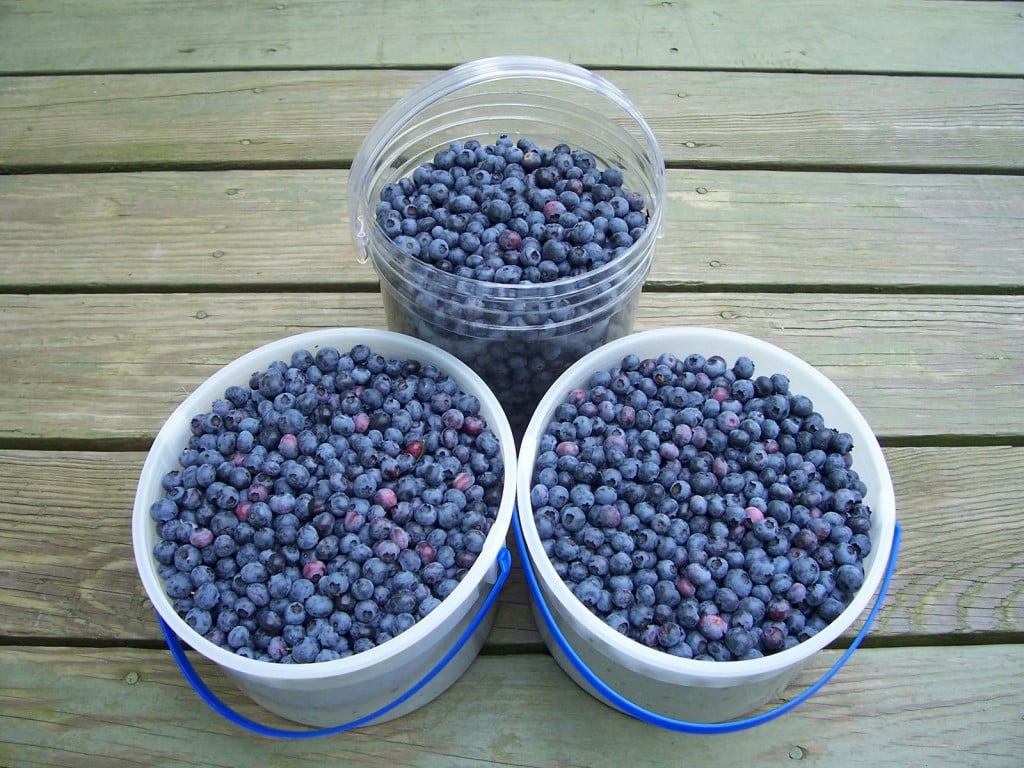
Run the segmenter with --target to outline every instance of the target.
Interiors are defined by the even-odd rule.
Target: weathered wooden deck
[[[1024,489],[1024,2],[871,0],[839,6],[825,2],[638,3],[524,2],[509,7],[454,0],[444,3],[40,2],[0,2],[0,766],[293,766],[315,761],[357,766],[674,766],[683,764],[1016,767],[1024,763],[1024,558],[1020,510]],[[759,335],[818,365],[850,395],[880,436],[896,487],[904,547],[892,589],[869,640],[825,689],[797,711],[738,737],[694,737],[657,730],[614,712],[579,690],[554,664],[536,633],[521,572],[513,572],[486,648],[467,674],[434,704],[391,723],[299,744],[257,739],[211,714],[182,680],[165,648],[131,559],[130,520],[134,489],[149,443],[172,408],[209,373],[252,347],[303,330],[341,325],[386,326],[375,274],[355,260],[346,211],[347,168],[365,133],[394,101],[444,68],[480,56],[516,52],[554,56],[598,69],[634,99],[656,132],[670,168],[666,230],[641,302],[637,330],[673,324],[711,325]],[[210,664],[197,662],[216,690],[239,709],[273,724]],[[829,650],[798,679],[788,698],[824,671],[839,651]]]

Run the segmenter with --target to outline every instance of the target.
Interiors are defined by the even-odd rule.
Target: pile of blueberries
[[[410,261],[438,269],[414,274],[399,267],[400,279],[413,284],[406,293],[384,291],[390,327],[440,346],[476,368],[505,407],[517,436],[523,432],[532,410],[549,386],[572,362],[598,346],[629,331],[635,309],[637,281],[632,266],[618,275],[594,271],[622,257],[646,232],[649,217],[644,196],[625,187],[622,168],[601,167],[592,153],[562,144],[543,149],[530,139],[501,135],[492,145],[473,140],[452,143],[411,174],[383,187],[374,214],[379,228]],[[545,287],[557,281],[561,287],[527,297],[516,294],[521,287]]]
[[[619,632],[647,646],[679,657],[720,661],[754,659],[788,649],[813,636],[841,614],[864,581],[863,559],[870,553],[871,510],[865,503],[866,486],[852,467],[852,436],[828,427],[807,396],[791,392],[785,374],[755,375],[753,361],[739,356],[731,368],[721,356],[664,354],[655,358],[625,357],[619,366],[593,374],[587,387],[574,389],[557,408],[540,441],[532,478],[531,499],[537,530],[555,570],[584,606]]]
[[[206,639],[241,656],[270,662],[305,663],[338,659],[372,648],[409,629],[451,593],[477,558],[500,505],[505,467],[499,440],[481,414],[479,401],[434,365],[377,354],[364,344],[343,353],[331,347],[293,352],[290,362],[278,361],[253,374],[247,386],[230,386],[208,411],[192,418],[190,439],[180,456],[180,466],[162,476],[164,494],[149,508],[160,538],[152,550],[167,594],[179,615]]]
[[[634,244],[646,229],[648,219],[643,194],[623,188],[623,171],[615,166],[601,170],[593,154],[563,144],[547,149],[524,137],[515,142],[504,134],[492,145],[473,140],[452,143],[408,176],[384,186],[374,213],[379,227],[405,254],[459,277],[506,285],[543,283],[578,276],[609,262]]]

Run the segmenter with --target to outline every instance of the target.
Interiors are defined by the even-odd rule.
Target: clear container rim
[[[547,80],[581,88],[606,99],[620,108],[640,131],[650,157],[653,179],[652,220],[656,217],[658,226],[647,228],[661,235],[661,212],[665,195],[665,179],[664,162],[660,147],[651,129],[637,107],[622,90],[595,72],[577,65],[551,58],[531,55],[506,55],[478,59],[453,67],[417,88],[395,103],[378,121],[365,138],[352,162],[348,186],[351,225],[350,229],[361,263],[367,260],[367,222],[372,220],[365,208],[362,195],[373,161],[406,125],[425,109],[459,90],[490,82],[512,79],[530,79]]]

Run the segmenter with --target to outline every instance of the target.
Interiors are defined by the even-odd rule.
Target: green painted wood
[[[680,761],[745,765],[1014,766],[1024,757],[1024,699],[1019,689],[1024,592],[1015,500],[1021,497],[1024,352],[1021,292],[1024,2],[870,0],[839,11],[819,0],[718,5],[672,2],[617,7],[528,1],[515,11],[551,19],[541,32],[529,24],[494,26],[467,0],[439,3],[188,3],[0,2],[0,175],[0,197],[0,766],[225,765],[679,765]],[[443,67],[481,55],[514,50],[554,55],[599,69],[633,98],[651,123],[672,166],[667,230],[636,320],[638,330],[674,323],[715,325],[761,335],[811,360],[848,392],[883,438],[896,489],[905,545],[891,593],[869,642],[826,689],[799,711],[738,738],[692,738],[650,729],[602,706],[573,686],[541,648],[521,570],[513,571],[484,655],[437,704],[391,724],[301,745],[255,739],[212,716],[188,690],[162,649],[133,564],[129,514],[144,449],[165,416],[204,376],[253,346],[286,334],[334,325],[386,326],[372,269],[354,264],[345,215],[347,166],[366,132],[392,103]],[[199,664],[218,692],[250,714],[269,719],[208,664]],[[788,697],[815,678],[836,655],[825,651],[802,674]]]
[[[863,0],[854,11],[837,12],[830,3],[793,0],[768,5],[751,0],[712,5],[674,2],[597,6],[583,2],[550,3],[527,0],[496,18],[469,0],[450,0],[444,3],[312,3],[299,0],[260,4],[240,2],[210,4],[195,0],[172,5],[125,5],[107,0],[7,3],[0,10],[0,72],[30,72],[378,66],[445,66],[490,55],[528,52],[596,66],[672,68],[913,72],[960,72],[982,74],[1020,74],[1023,36],[1019,3],[983,2],[923,2],[911,0]]]
[[[225,294],[144,294],[0,295],[0,337],[7,386],[0,388],[0,440],[31,438],[61,444],[71,435],[80,441],[103,440],[135,445],[146,444],[183,396],[216,369],[258,345],[302,331],[335,326],[387,327],[379,293],[324,293],[311,296],[305,293]],[[786,348],[817,366],[845,390],[882,437],[1019,439],[1024,413],[1024,301],[1020,296],[972,296],[833,294],[743,294],[643,292],[635,324],[636,331],[679,324],[714,326],[755,335]]]
[[[1011,291],[1024,288],[1024,176],[676,170],[669,172],[664,237],[659,241],[649,283],[660,288],[743,288],[932,290]],[[371,264],[359,264],[349,232],[346,170],[190,172],[0,176],[0,287],[9,292],[100,290],[321,289],[346,286],[369,291],[378,281]]]
[[[129,530],[135,487],[146,454],[133,452],[26,451],[0,450],[0,637],[42,642],[55,638],[128,644],[161,639],[151,608],[136,571]],[[1024,554],[1015,538],[1002,535],[1017,513],[1014,501],[1024,495],[1024,449],[993,446],[981,448],[889,448],[885,453],[893,478],[904,537],[899,566],[886,603],[870,635],[873,643],[933,642],[936,637],[973,641],[1024,633]],[[527,588],[517,558],[510,582],[502,594],[487,650],[540,649],[542,642],[536,630]]]
[[[374,71],[272,71],[0,78],[0,169],[13,171],[68,168],[78,170],[293,166],[335,167],[349,164],[368,131],[396,101],[436,75],[437,71]],[[1014,78],[902,77],[775,73],[605,70],[601,72],[634,101],[655,133],[668,163],[687,166],[857,169],[994,170],[1020,172],[1024,160],[1024,81]]]
[[[257,738],[211,714],[184,682],[164,651],[0,647],[0,730],[0,762],[6,765],[82,768],[143,765],[206,767],[233,765],[291,766],[305,763],[432,768],[507,765],[531,767],[611,765],[678,766],[682,755],[695,764],[904,768],[919,765],[965,768],[1018,768],[1024,748],[1021,714],[1024,704],[1017,673],[1024,664],[1024,646],[994,646],[861,649],[815,698],[790,714],[738,736],[689,736],[651,727],[610,709],[576,687],[547,655],[480,656],[462,678],[434,702],[398,720],[323,739],[294,742]],[[218,694],[246,713],[271,724],[288,725],[252,705],[214,668],[202,661],[199,668]],[[792,696],[813,681],[836,656],[826,650],[810,661],[783,696]]]

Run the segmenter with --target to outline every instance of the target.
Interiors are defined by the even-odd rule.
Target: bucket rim
[[[801,665],[844,633],[861,615],[882,582],[891,553],[896,525],[896,505],[894,487],[881,448],[867,421],[845,393],[827,376],[795,354],[762,339],[733,331],[700,326],[677,326],[633,333],[610,342],[581,358],[558,378],[540,401],[520,443],[517,473],[517,517],[527,549],[520,555],[530,558],[540,584],[560,616],[575,623],[577,634],[591,638],[594,649],[632,670],[673,684],[727,687],[782,674]],[[828,397],[827,408],[840,410],[845,421],[841,428],[854,436],[854,469],[872,468],[875,485],[867,490],[878,499],[872,503],[872,550],[865,562],[865,581],[843,612],[820,632],[789,649],[757,659],[722,662],[681,658],[647,646],[617,632],[585,608],[559,577],[543,549],[535,524],[530,494],[537,443],[554,410],[569,389],[580,384],[582,376],[617,365],[626,354],[635,353],[642,357],[667,352],[683,355],[698,351],[730,358],[746,353],[759,367],[767,354],[769,364],[792,378],[794,390],[806,394],[807,384]],[[815,410],[821,412],[820,396],[811,396]],[[728,351],[695,348],[714,346]],[[827,417],[825,422],[833,426],[834,419]]]
[[[184,643],[221,668],[251,680],[276,681],[326,680],[367,670],[400,655],[432,637],[443,638],[445,628],[472,608],[482,586],[495,580],[498,558],[505,544],[515,504],[516,452],[511,426],[495,395],[474,371],[451,354],[429,343],[398,332],[347,326],[304,332],[271,341],[233,360],[204,380],[176,407],[160,429],[148,453],[140,475],[133,506],[132,523],[133,551],[137,570],[153,609]],[[206,411],[230,384],[244,384],[253,371],[259,370],[296,350],[332,346],[343,350],[364,342],[376,353],[402,356],[435,365],[481,401],[481,412],[499,439],[504,464],[503,491],[499,509],[476,561],[451,593],[437,607],[404,632],[371,649],[341,659],[303,664],[283,664],[242,657],[213,643],[195,631],[177,614],[156,570],[151,547],[158,535],[148,509],[158,496],[146,490],[159,490],[162,475],[177,465],[177,457],[185,443],[191,416]]]

